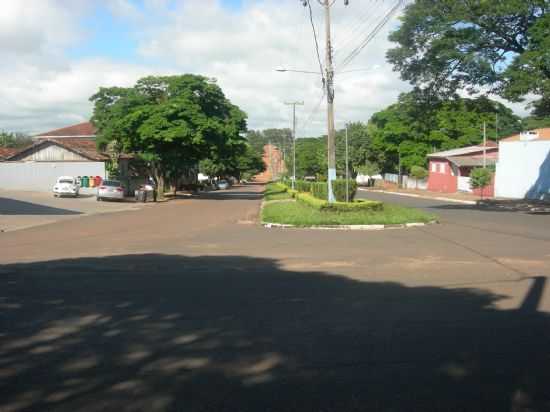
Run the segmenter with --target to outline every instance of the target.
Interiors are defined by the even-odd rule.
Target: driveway
[[[518,235],[518,214],[483,214],[486,221],[467,225],[467,211],[441,208],[443,224],[421,228],[367,232],[295,230],[267,230],[254,223],[260,204],[260,187],[249,186],[188,199],[180,199],[130,213],[93,215],[1,235],[0,246],[0,410],[5,411],[316,411],[550,411],[550,297],[547,285],[550,268],[550,243],[531,223]],[[499,227],[499,231],[487,231],[482,224]]]
[[[0,230],[6,232],[51,223],[84,215],[113,212],[135,210],[141,206],[134,203],[108,202],[97,202],[94,195],[84,194],[77,198],[64,197],[60,198],[53,197],[52,193],[24,191],[12,191],[0,190]]]

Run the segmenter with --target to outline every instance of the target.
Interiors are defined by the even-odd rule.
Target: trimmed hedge
[[[293,196],[299,201],[318,210],[323,211],[351,212],[356,211],[367,211],[374,212],[383,210],[383,203],[381,202],[364,200],[359,200],[347,203],[343,202],[328,203],[328,201],[319,199],[308,193],[298,193]]]
[[[333,181],[333,191],[335,198],[337,202],[346,202],[346,179],[338,179]],[[319,199],[326,200],[328,196],[328,182],[317,182],[315,183],[311,183],[311,194]],[[348,193],[350,203],[354,199],[357,189],[357,183],[353,180],[350,179],[348,182]]]
[[[307,181],[301,180],[296,180],[295,185],[295,189],[299,192],[311,192],[311,187],[312,183]]]

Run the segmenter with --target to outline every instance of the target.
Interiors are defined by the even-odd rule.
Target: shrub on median
[[[294,197],[300,202],[321,211],[351,212],[365,211],[374,212],[383,210],[383,203],[375,201],[361,200],[347,203],[345,202],[341,202],[329,203],[328,201],[317,198],[310,194],[306,193],[297,193]]]
[[[295,189],[299,192],[305,192],[303,193],[311,192],[311,187],[312,183],[307,181],[301,180],[297,180],[295,183]]]
[[[337,202],[346,202],[346,179],[337,179],[333,181],[333,193]],[[326,182],[311,183],[311,191],[312,195],[319,199],[326,200],[328,196],[328,183]],[[353,201],[356,193],[357,187],[357,183],[353,180],[349,179],[347,186],[349,201]]]

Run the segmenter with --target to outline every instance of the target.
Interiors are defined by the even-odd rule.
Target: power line
[[[323,68],[321,61],[319,47],[313,16],[312,8],[310,2],[310,0],[307,0],[307,6],[308,4],[310,23],[311,23],[314,39],[317,57],[320,69],[321,74],[323,81],[323,85],[325,82],[325,80]]]
[[[375,27],[359,45],[344,59],[339,67],[340,69],[346,66],[368,45],[387,23],[391,18],[399,9],[405,2],[405,0],[398,0],[396,4],[390,9],[382,19]]]
[[[368,24],[372,21],[378,19],[374,13],[372,7],[368,7],[363,14],[362,12],[359,17],[354,23],[350,25],[350,29],[340,37],[340,40],[334,42],[336,51],[334,55],[335,57],[339,54],[354,41],[358,34],[359,35]],[[371,0],[369,3],[373,1]]]
[[[326,94],[324,89],[323,88],[323,92],[317,104],[316,104],[308,115],[305,121],[301,125],[298,121],[299,127],[300,129],[304,130],[308,127],[309,127],[310,123],[313,119],[316,114],[317,114],[324,99]]]

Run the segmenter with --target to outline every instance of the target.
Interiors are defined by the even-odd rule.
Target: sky
[[[167,75],[193,73],[215,78],[227,97],[246,112],[250,129],[291,127],[291,107],[283,103],[290,101],[303,101],[305,105],[297,107],[297,137],[326,134],[326,104],[323,99],[321,79],[318,75],[275,71],[282,68],[312,71],[320,71],[308,12],[298,0],[3,0],[0,18],[0,130],[38,133],[88,120],[93,112],[89,99],[100,87],[131,86],[140,78],[149,75]],[[365,49],[344,68],[341,63],[394,4],[396,0],[351,0],[346,8],[343,0],[336,0],[332,9],[333,48],[335,55],[335,108],[337,129],[352,121],[367,121],[372,114],[395,102],[399,94],[411,89],[385,60],[385,53],[392,46],[386,37],[400,23],[395,16]],[[314,25],[320,40],[324,40],[324,23],[321,6],[312,1]],[[511,106],[520,115],[527,114],[521,105]],[[324,63],[325,48],[321,43],[320,55]]]

